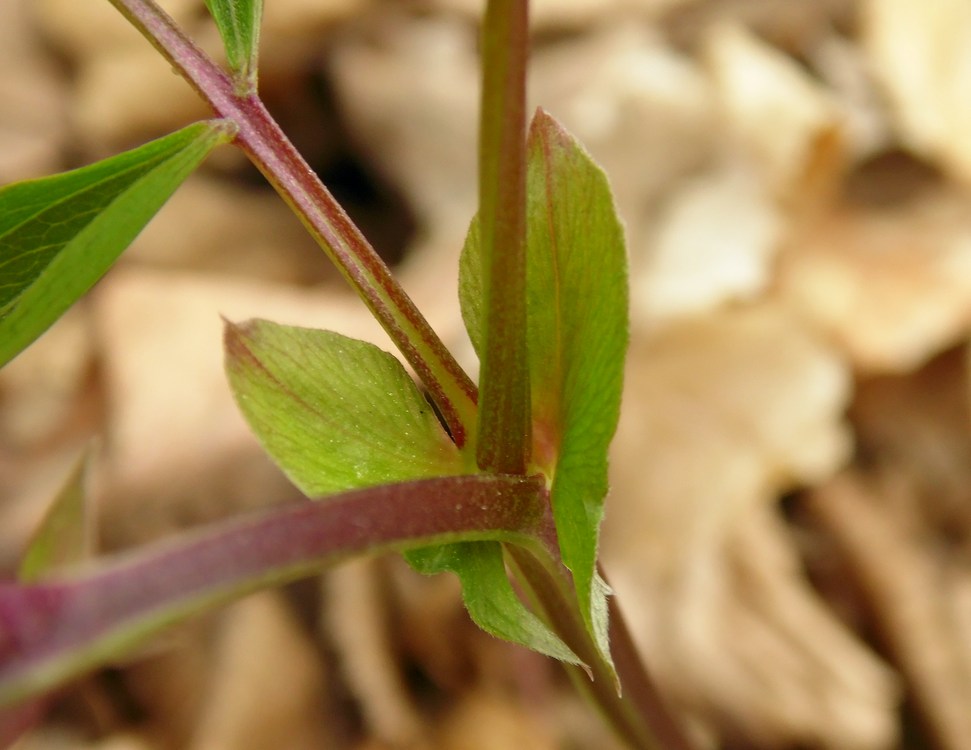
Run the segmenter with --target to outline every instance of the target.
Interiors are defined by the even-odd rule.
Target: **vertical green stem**
[[[231,78],[200,50],[153,0],[110,0],[146,37],[209,104],[217,114],[238,124],[237,143],[287,202],[375,316],[428,389],[458,445],[463,446],[477,423],[477,389],[392,275],[389,269],[287,138],[256,95],[240,94]]]
[[[530,455],[530,409],[526,346],[525,209],[525,86],[528,49],[528,0],[489,0],[482,30],[482,61],[483,77],[480,122],[479,166],[479,227],[483,261],[484,335],[480,380],[480,408],[477,459],[481,469],[512,474],[524,474]]]

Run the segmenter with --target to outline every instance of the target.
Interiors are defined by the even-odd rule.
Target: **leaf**
[[[259,589],[294,581],[349,557],[461,541],[495,540],[526,546],[540,544],[550,530],[545,488],[536,478],[479,475],[427,479],[350,491],[323,503],[293,503],[214,524],[138,550],[95,561],[68,574],[27,585],[0,582],[0,727],[21,717],[3,710],[39,695],[88,670],[117,659],[165,627]]]
[[[483,338],[483,288],[479,218],[476,214],[472,219],[459,260],[459,297],[461,313],[467,332],[476,354],[480,357]]]
[[[312,497],[355,488],[408,479],[466,473],[465,461],[398,360],[373,345],[328,331],[286,326],[255,319],[238,326],[227,322],[225,333],[226,370],[239,407],[267,451],[301,490]]]
[[[545,112],[539,109],[531,125],[527,147],[527,331],[533,426],[533,463],[550,478],[553,509],[563,563],[572,571],[584,623],[608,662],[606,588],[595,572],[599,529],[607,487],[607,451],[617,425],[628,335],[628,296],[625,247],[622,228],[616,214],[606,176],[576,141]],[[482,345],[482,305],[477,220],[473,220],[460,263],[460,293],[463,317],[476,350]]]
[[[13,184],[0,189],[0,365],[5,364],[43,332],[106,272],[117,258],[188,175],[201,163],[214,147],[231,139],[234,127],[226,121],[199,122],[143,146],[83,168],[53,176]]]
[[[32,537],[20,565],[18,579],[22,582],[33,582],[55,571],[67,568],[85,559],[91,551],[91,520],[87,511],[87,499],[83,484],[89,455],[85,453],[75,464],[67,480]]]
[[[460,579],[464,603],[473,621],[482,629],[490,634],[571,664],[582,663],[572,650],[523,604],[513,589],[506,572],[501,543],[484,541],[480,542],[467,542],[409,551],[405,556],[409,563],[424,575],[431,575],[447,571],[455,573]]]
[[[238,94],[255,94],[257,87],[258,50],[263,0],[205,0],[206,5],[215,21],[227,54],[227,60],[237,82]]]
[[[236,399],[264,447],[299,488],[311,496],[406,479],[464,473],[464,460],[397,359],[370,344],[327,331],[282,326],[264,321],[251,321],[240,326],[226,324],[227,370]],[[436,546],[407,554],[410,563],[426,574],[451,570],[460,576],[466,605],[473,620],[487,632],[573,664],[578,658],[517,598],[506,575],[500,544],[467,542]],[[502,503],[498,495],[482,502]]]
[[[598,536],[608,484],[608,449],[618,424],[628,335],[628,289],[625,241],[606,176],[583,149],[554,119],[540,109],[533,120],[528,141],[528,270],[528,336],[537,462],[553,469],[552,502],[563,562],[572,571],[586,625],[608,661],[606,587],[596,574]]]

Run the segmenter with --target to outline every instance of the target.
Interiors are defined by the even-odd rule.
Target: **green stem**
[[[526,345],[525,210],[525,86],[528,49],[528,0],[489,0],[482,31],[482,59],[483,77],[480,122],[479,167],[479,227],[482,256],[484,327],[480,381],[481,403],[477,457],[480,468],[505,473],[524,474],[530,458],[530,408]]]
[[[294,211],[375,316],[427,388],[460,448],[472,435],[477,419],[477,392],[475,386],[392,275],[384,263],[275,122],[257,95],[240,95],[232,79],[203,52],[199,49],[153,0],[109,0],[148,39],[208,103],[217,114],[236,123],[239,129],[235,143],[244,151]]]

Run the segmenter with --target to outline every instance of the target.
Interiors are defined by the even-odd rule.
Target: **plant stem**
[[[162,54],[219,115],[232,121],[240,128],[235,141],[291,207],[384,328],[424,384],[441,413],[457,445],[462,447],[472,435],[477,421],[477,390],[471,381],[395,279],[388,268],[279,127],[257,95],[238,94],[233,80],[185,35],[172,19],[152,0],[109,0]]]
[[[663,698],[633,640],[625,618],[617,603],[616,597],[612,596],[608,598],[611,654],[624,692],[624,699],[636,708],[638,714],[650,729],[659,747],[665,750],[695,750],[693,745]],[[606,573],[600,569],[601,578],[607,583]]]
[[[479,227],[482,256],[484,328],[480,382],[480,416],[477,455],[479,468],[506,473],[524,474],[530,458],[530,389],[526,344],[526,299],[525,86],[528,49],[528,0],[489,0],[482,29],[482,94],[480,120],[479,167]]]
[[[305,502],[243,516],[103,561],[92,568],[31,585],[0,584],[0,709],[49,690],[66,680],[109,659],[113,659],[166,626],[261,588],[279,585],[313,573],[347,557],[461,541],[500,540],[547,550],[554,534],[544,484],[539,477],[468,475],[427,479],[357,490],[314,502]]]
[[[604,662],[589,636],[577,610],[568,575],[565,570],[554,570],[534,556],[522,550],[507,546],[507,550],[521,579],[551,628],[587,665],[589,672],[576,667],[566,666],[567,671],[578,690],[600,711],[607,724],[631,747],[640,750],[661,750],[662,746],[655,743],[650,733],[627,702],[621,697],[612,670]]]
[[[617,689],[613,672],[591,640],[575,605],[575,597],[567,570],[559,564],[548,565],[525,549],[505,545],[517,572],[550,626],[589,667],[589,673],[571,665],[566,667],[575,685],[601,712],[605,720],[628,745],[639,750],[693,750],[693,746],[661,697],[649,675],[630,635],[622,614],[614,602],[610,600],[610,639],[612,655],[623,692]]]

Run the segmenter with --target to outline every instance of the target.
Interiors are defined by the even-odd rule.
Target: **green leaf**
[[[582,663],[572,650],[523,604],[513,589],[506,572],[501,543],[484,541],[452,544],[410,551],[404,554],[409,563],[424,575],[431,575],[447,571],[455,573],[460,579],[464,603],[471,618],[480,628],[494,636],[510,641],[571,664]]]
[[[608,484],[608,450],[618,423],[628,336],[628,291],[625,241],[606,176],[583,149],[553,118],[539,109],[530,129],[528,153],[528,339],[537,463],[552,471],[553,509],[563,561],[572,572],[586,625],[608,661],[606,587],[596,574],[598,536]]]
[[[466,470],[462,455],[453,444],[397,359],[372,345],[328,331],[283,326],[263,321],[252,321],[239,326],[227,324],[225,339],[228,378],[240,407],[267,451],[301,490],[312,497],[405,479],[462,474]],[[570,663],[578,663],[577,657],[517,598],[505,573],[501,546],[496,542],[439,545],[406,554],[410,562],[425,574],[452,571],[460,576],[466,605],[473,620],[487,632]],[[503,502],[498,495],[489,502]]]
[[[177,188],[217,144],[229,141],[234,128],[226,121],[208,121],[195,124],[133,150],[74,171],[6,186],[0,190],[0,365],[5,364],[42,333],[107,271],[107,270]]]
[[[461,313],[470,340],[477,355],[481,358],[483,338],[483,285],[481,255],[480,226],[478,214],[472,219],[459,260],[459,297]]]
[[[586,627],[608,662],[606,587],[596,574],[598,535],[607,488],[607,451],[617,425],[628,336],[628,297],[625,243],[606,177],[579,144],[550,116],[539,109],[531,125],[527,147],[527,331],[531,394],[534,464],[550,478],[553,508],[562,559],[572,573]],[[460,291],[463,316],[475,347],[482,346],[482,281],[477,273],[479,248],[478,223],[473,220],[460,263]]]
[[[91,526],[83,483],[88,457],[87,453],[76,461],[66,481],[29,542],[19,568],[18,579],[22,582],[34,582],[53,572],[65,569],[87,557],[91,550]]]
[[[375,346],[328,331],[286,326],[256,319],[240,325],[227,324],[225,332],[226,368],[237,403],[265,448],[295,484],[309,496],[318,496],[355,488],[411,479],[467,473],[463,458],[398,360]]]
[[[257,75],[260,26],[262,14],[262,0],[205,0],[206,5],[215,21],[224,44],[227,55],[227,60],[236,80],[239,94],[255,94],[257,87]]]

